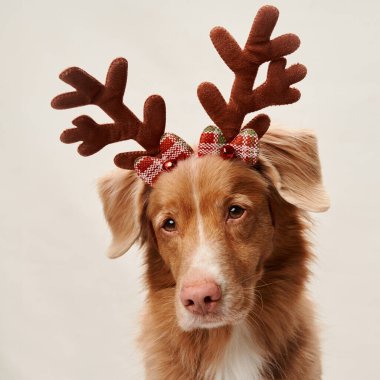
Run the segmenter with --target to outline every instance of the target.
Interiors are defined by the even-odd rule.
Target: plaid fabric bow
[[[151,186],[157,178],[163,171],[167,171],[176,166],[177,161],[185,159],[189,157],[193,154],[193,150],[188,144],[175,134],[170,133],[166,133],[161,137],[160,144],[160,148],[161,158],[147,156],[143,156],[137,159],[134,164],[134,168],[138,176],[147,184]]]
[[[207,155],[219,155],[225,158],[232,158],[234,157],[239,158],[249,165],[254,165],[257,161],[259,153],[259,139],[257,133],[252,129],[243,129],[228,145],[220,128],[213,126],[209,126],[203,131],[198,148],[198,156],[201,157]]]
[[[213,126],[209,126],[203,132],[201,136],[198,148],[198,156],[201,157],[207,155],[219,155],[225,159],[238,158],[250,165],[254,165],[257,161],[259,152],[258,135],[253,129],[243,129],[228,145],[221,130],[217,127]],[[193,154],[193,150],[188,144],[175,134],[169,133],[165,133],[160,140],[160,151],[161,157],[143,156],[135,160],[134,167],[137,174],[146,184],[151,186],[162,172],[170,170],[174,168],[179,160],[183,160],[189,157]]]

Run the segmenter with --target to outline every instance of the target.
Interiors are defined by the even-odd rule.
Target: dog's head
[[[209,328],[236,323],[245,318],[255,302],[255,285],[262,275],[263,264],[273,251],[273,238],[277,222],[274,216],[272,199],[275,194],[286,202],[306,211],[324,211],[328,206],[328,199],[322,187],[320,167],[315,137],[309,132],[300,131],[296,132],[272,130],[262,139],[260,159],[255,170],[238,160],[225,160],[217,156],[193,157],[178,163],[175,169],[160,176],[152,189],[143,183],[133,171],[121,171],[113,173],[100,181],[100,193],[104,206],[105,215],[113,234],[113,241],[109,250],[109,257],[117,257],[123,254],[139,239],[153,250],[171,277],[170,283],[175,287],[175,305],[178,322],[182,329]]]

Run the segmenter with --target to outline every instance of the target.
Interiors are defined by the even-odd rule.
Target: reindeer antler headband
[[[226,65],[234,72],[235,77],[228,103],[224,99],[217,87],[211,83],[201,83],[198,88],[198,97],[203,107],[216,125],[205,129],[201,135],[198,155],[220,154],[225,158],[240,158],[252,166],[256,163],[259,151],[258,142],[268,129],[270,124],[270,118],[264,114],[257,115],[242,128],[243,121],[246,115],[269,106],[290,104],[299,100],[300,92],[290,86],[302,80],[306,74],[306,67],[298,63],[287,68],[285,56],[297,50],[300,44],[299,38],[293,34],[286,34],[271,40],[270,38],[279,16],[278,10],[271,6],[264,6],[257,13],[246,43],[243,50],[228,31],[221,27],[214,28],[210,33],[213,44]],[[74,128],[66,130],[61,134],[61,142],[72,143],[82,141],[77,150],[83,156],[92,155],[111,143],[131,139],[139,143],[146,150],[122,153],[115,156],[114,161],[117,166],[126,169],[135,169],[137,173],[147,184],[151,185],[160,173],[175,166],[177,160],[185,159],[193,154],[192,149],[179,137],[170,133],[165,133],[165,101],[158,95],[152,95],[145,101],[143,121],[139,120],[135,115],[123,102],[123,98],[127,80],[128,62],[123,58],[117,58],[111,63],[104,85],[80,68],[73,67],[61,72],[60,79],[74,87],[76,91],[59,95],[52,100],[52,107],[58,109],[66,109],[92,104],[96,105],[112,118],[115,123],[107,124],[98,124],[88,116],[81,116],[73,120]],[[264,62],[269,62],[266,82],[254,89],[253,87],[259,68]]]

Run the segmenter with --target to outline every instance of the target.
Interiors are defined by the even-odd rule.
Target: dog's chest
[[[250,336],[247,325],[243,324],[235,327],[234,328],[231,339],[228,344],[223,358],[216,368],[215,380],[263,380],[261,373],[263,363],[263,359],[259,356],[255,350],[255,345]]]

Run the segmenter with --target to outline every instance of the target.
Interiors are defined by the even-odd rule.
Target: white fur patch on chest
[[[263,364],[263,360],[255,350],[255,346],[248,328],[246,324],[244,323],[236,326],[233,329],[232,335],[227,347],[223,358],[217,367],[214,380],[262,380],[261,372]]]

